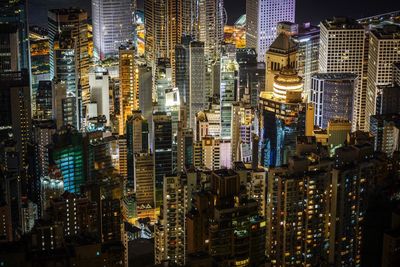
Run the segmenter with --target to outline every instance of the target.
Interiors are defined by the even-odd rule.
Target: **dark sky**
[[[349,16],[355,18],[360,18],[396,10],[400,10],[400,1],[396,0],[297,0],[296,19],[299,23],[309,21],[317,23],[323,19],[334,16]],[[47,9],[74,6],[90,10],[91,0],[29,0],[29,19],[32,24],[46,25],[47,15]],[[245,4],[246,0],[225,0],[225,5],[228,15],[229,23],[233,23],[240,15],[245,13]],[[138,4],[140,7],[143,0],[138,0]]]

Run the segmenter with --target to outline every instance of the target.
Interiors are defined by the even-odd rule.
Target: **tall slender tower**
[[[278,22],[285,21],[294,22],[295,18],[295,10],[296,0],[247,0],[246,5],[247,28],[246,35],[247,48],[256,48],[259,62],[265,62],[265,54],[269,47],[275,39],[277,31],[277,26]]]
[[[224,11],[223,0],[199,0],[198,23],[199,34],[198,35],[198,40],[205,43],[205,53],[209,58],[213,58],[219,56],[222,42],[224,37],[223,35],[224,19]]]
[[[136,7],[136,0],[92,0],[92,9],[93,33],[95,56],[100,59],[103,59],[109,56],[114,56],[118,54],[118,49],[121,44],[129,40],[133,40],[133,18],[132,14]]]

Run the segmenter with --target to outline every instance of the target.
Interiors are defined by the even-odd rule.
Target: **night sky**
[[[349,16],[355,18],[360,18],[383,13],[396,10],[400,10],[400,1],[392,0],[297,0],[296,20],[300,23],[310,21],[316,24],[323,19],[335,16]],[[46,26],[47,20],[47,9],[74,6],[83,8],[89,11],[91,0],[29,0],[29,19],[31,24]],[[225,0],[225,5],[228,15],[228,22],[233,23],[241,14],[245,14],[245,4],[246,0]],[[138,0],[138,6],[142,7],[142,0]]]

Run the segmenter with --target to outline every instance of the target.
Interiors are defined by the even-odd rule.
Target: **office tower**
[[[179,266],[184,266],[186,262],[186,230],[185,217],[187,210],[187,186],[184,181],[185,177],[175,174],[165,175],[163,186],[163,194],[164,196],[162,212],[159,221],[158,225],[155,226],[155,233],[159,238],[159,243],[155,243],[155,251],[156,265],[162,262],[159,260],[167,260]]]
[[[194,128],[195,126],[196,114],[204,109],[206,102],[206,95],[204,81],[205,83],[205,58],[204,43],[200,42],[191,42],[189,48],[189,92],[187,100],[187,104],[189,108],[189,114],[188,112],[189,120],[189,128]]]
[[[12,134],[12,138],[16,143],[16,148],[20,156],[21,161],[20,162],[22,168],[28,156],[28,142],[30,141],[31,131],[31,102],[29,80],[28,72],[26,70],[21,72],[4,72],[0,73],[0,83],[2,87],[0,90],[0,135],[2,140],[5,140],[9,138],[9,134]]]
[[[136,153],[134,159],[134,166],[135,174],[134,178],[135,184],[135,193],[137,209],[137,213],[139,218],[143,218],[150,215],[148,213],[154,213],[155,206],[154,191],[154,186],[155,182],[154,177],[154,159],[153,155],[146,152]],[[154,215],[149,216],[154,217]]]
[[[400,61],[400,55],[398,51],[400,48],[400,38],[399,34],[400,30],[400,26],[392,25],[388,25],[381,28],[374,28],[370,33],[368,69],[368,74],[365,113],[366,125],[366,129],[369,130],[369,116],[376,114],[376,101],[378,89],[379,86],[391,85],[393,81],[393,63]]]
[[[283,21],[294,22],[295,18],[295,10],[296,0],[285,0],[281,1],[277,0],[262,0],[250,1],[246,1],[246,16],[247,20],[246,39],[246,47],[251,48],[255,48],[257,52],[259,62],[265,62],[265,54],[276,37],[277,29],[277,23]]]
[[[161,112],[166,111],[166,92],[168,89],[172,89],[172,70],[169,58],[158,58],[156,63],[154,76],[153,79],[153,94],[155,94],[155,98],[157,103],[157,110]]]
[[[36,99],[36,117],[38,118],[47,120],[52,118],[53,102],[53,92],[54,94],[53,81],[43,80],[39,81],[35,99]]]
[[[18,29],[16,26],[8,25],[0,25],[0,37],[1,43],[0,47],[2,51],[4,51],[0,57],[0,72],[14,71],[18,71],[20,68],[19,63],[20,65],[19,56],[19,48]]]
[[[366,88],[363,79],[364,75],[363,68],[365,52],[365,35],[364,28],[356,22],[346,18],[335,18],[330,20],[326,20],[321,23],[320,41],[319,72],[324,73],[346,72],[357,75],[358,81],[353,100],[353,114],[352,118],[353,130],[359,129],[362,130],[366,130],[366,122],[367,118],[365,116],[366,94]],[[348,42],[347,40],[352,40],[352,42]],[[340,54],[339,58],[336,57]]]
[[[274,79],[273,92],[262,92],[260,96],[260,128],[261,165],[265,167],[272,166],[280,166],[287,163],[288,157],[294,153],[296,140],[296,136],[300,134],[304,134],[305,128],[305,105],[302,101],[303,84],[301,79],[293,68],[289,67],[285,67],[281,71]]]
[[[128,45],[124,46],[120,46],[119,51],[119,80],[120,102],[119,127],[119,134],[123,135],[125,128],[125,124],[129,116],[131,116],[134,110],[138,110],[139,106],[139,98],[138,100],[139,92],[138,75],[137,66],[135,60],[135,49],[132,45]]]
[[[64,189],[72,193],[80,193],[81,187],[86,182],[84,166],[84,154],[82,134],[78,132],[74,129],[69,127],[66,127],[54,135],[53,139],[53,143],[50,148],[50,155],[51,161],[59,168],[64,179]]]
[[[220,61],[220,98],[221,120],[221,139],[232,139],[232,133],[233,103],[237,100],[237,96],[238,76],[239,66],[236,60],[236,52],[235,47],[231,45],[227,45],[223,54]]]
[[[168,56],[167,31],[167,0],[145,0],[144,3],[145,30],[145,52],[146,58],[151,65],[155,63],[157,58],[164,58]]]
[[[335,159],[335,164],[332,170],[332,183],[330,215],[329,224],[330,222],[329,232],[328,262],[334,266],[340,266],[348,264],[355,266],[360,266],[361,256],[363,222],[365,218],[366,208],[366,191],[367,181],[377,175],[376,167],[370,160],[373,148],[368,146],[352,146],[348,147],[343,147],[336,150]]]
[[[148,122],[145,120],[140,111],[134,111],[132,115],[128,119],[126,123],[127,154],[128,179],[128,185],[133,188],[135,182],[134,179],[135,172],[134,167],[134,160],[135,154],[149,151],[149,131]]]
[[[311,91],[311,102],[314,106],[315,124],[316,125],[326,130],[329,120],[337,118],[345,119],[352,122],[353,98],[355,90],[359,81],[356,75],[351,73],[318,73],[312,76]]]
[[[400,115],[396,114],[384,114],[380,115],[372,115],[370,118],[370,132],[374,138],[374,147],[375,151],[386,153],[388,157],[392,157],[394,152],[398,151],[400,143],[399,144],[400,132]]]
[[[102,60],[108,57],[118,55],[118,49],[121,44],[130,40],[133,40],[134,35],[133,31],[134,31],[133,23],[134,21],[133,14],[136,8],[136,1],[132,1],[128,0],[120,1],[92,0],[92,17],[93,33],[95,57]]]
[[[251,107],[256,108],[258,105],[260,92],[265,89],[265,64],[260,62],[259,64],[257,61],[257,57],[256,50],[252,48],[250,49],[245,48],[241,49],[236,49],[236,59],[239,65],[239,85],[238,100],[246,104],[250,104]]]
[[[203,42],[206,58],[215,59],[213,58],[219,57],[222,43],[223,41],[223,29],[225,21],[224,8],[223,0],[199,0],[198,3],[198,41]]]
[[[107,122],[107,125],[110,125],[110,107],[109,74],[106,69],[100,67],[96,67],[90,71],[89,76],[90,95],[91,99],[91,103],[97,103],[97,116],[104,116]]]
[[[18,47],[18,68],[12,71],[19,71],[23,69],[30,69],[29,46],[29,37],[27,13],[27,1],[24,0],[10,1],[5,0],[0,3],[0,24],[3,24],[6,28],[10,29],[17,28],[17,36],[18,40],[15,47]]]
[[[30,27],[29,30],[30,54],[31,66],[32,100],[33,103],[32,108],[32,112],[35,117],[37,110],[36,103],[36,99],[38,87],[40,81],[50,81],[50,71],[49,48],[49,42],[47,30],[40,27]]]
[[[71,33],[70,37],[75,41],[75,57],[77,68],[77,76],[81,87],[79,92],[84,106],[90,101],[88,76],[89,68],[88,37],[87,12],[83,10],[71,8],[69,9],[54,9],[48,11],[48,24],[49,32],[50,54],[50,76],[51,80],[56,74],[55,67],[55,42],[56,36],[66,31]]]
[[[160,207],[162,203],[163,199],[163,186],[164,176],[172,172],[172,166],[173,162],[172,155],[172,144],[173,140],[172,133],[172,121],[170,116],[166,115],[166,113],[155,113],[153,116],[153,138],[152,150],[154,158],[155,187],[155,193],[156,207]]]
[[[325,258],[324,245],[327,237],[326,226],[326,220],[328,212],[330,173],[320,169],[313,171],[307,171],[308,165],[307,159],[299,158],[294,158],[289,161],[289,166],[280,168],[272,168],[268,174],[268,193],[266,218],[268,218],[267,223],[267,236],[266,247],[267,255],[273,266],[309,266],[318,265],[322,263],[321,259]]]
[[[175,46],[175,67],[174,71],[175,79],[175,85],[179,90],[180,95],[181,99],[181,103],[186,105],[187,113],[189,115],[189,105],[186,104],[189,103],[190,73],[190,58],[189,47],[192,37],[186,37],[182,39],[182,43]]]
[[[320,28],[309,23],[305,23],[299,25],[295,34],[291,38],[298,44],[297,49],[297,61],[296,59],[297,68],[299,72],[299,76],[303,78],[304,82],[304,90],[303,95],[305,99],[311,100],[311,79],[312,75],[318,72],[319,64],[319,55],[320,33]]]
[[[293,68],[297,67],[296,66],[297,54],[298,45],[287,35],[283,33],[280,33],[277,38],[273,41],[266,52],[265,56],[266,72],[265,79],[266,77],[265,87],[264,91],[271,91],[273,88],[274,79],[277,74],[285,67],[289,65]]]

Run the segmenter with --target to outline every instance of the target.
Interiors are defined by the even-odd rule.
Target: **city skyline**
[[[9,267],[55,266],[60,267],[279,267],[290,266],[315,267],[399,267],[400,263],[400,13],[395,4],[374,1],[362,2],[291,0],[114,0],[58,1],[0,0],[0,266]]]

